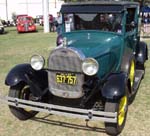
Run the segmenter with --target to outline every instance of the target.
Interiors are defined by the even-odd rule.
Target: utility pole
[[[8,22],[8,4],[7,0],[6,0],[5,4],[6,2],[6,19]]]
[[[43,5],[44,9],[44,33],[49,33],[49,1],[47,0],[43,0],[43,3],[44,7]]]
[[[56,7],[56,3],[57,5],[56,0],[55,1],[55,9]]]
[[[26,10],[28,16],[28,0],[26,0]]]

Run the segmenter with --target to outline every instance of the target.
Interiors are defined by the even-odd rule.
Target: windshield
[[[65,31],[68,32],[79,30],[95,30],[108,31],[121,33],[122,29],[121,22],[122,24],[122,15],[118,13],[96,13],[94,14],[64,14]]]
[[[32,21],[34,20],[30,17],[20,17],[19,20],[22,21]]]

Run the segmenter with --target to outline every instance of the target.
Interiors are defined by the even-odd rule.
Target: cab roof
[[[99,13],[105,12],[103,13],[108,12],[121,12],[125,10],[127,9],[125,8],[132,8],[140,6],[138,5],[140,4],[136,2],[120,1],[89,1],[87,2],[72,2],[63,4],[61,10],[62,13],[90,13],[101,12]]]

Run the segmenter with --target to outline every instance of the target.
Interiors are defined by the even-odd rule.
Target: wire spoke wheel
[[[127,96],[124,96],[121,100],[119,106],[118,119],[118,124],[120,127],[123,123],[125,119],[126,112],[127,108]]]
[[[28,85],[25,85],[20,92],[20,94],[19,98],[22,99],[26,100],[30,100],[32,93],[31,95],[30,89]],[[33,111],[32,110],[28,108],[24,108],[25,111],[29,112]]]
[[[27,100],[31,100],[32,92],[31,94],[30,88],[27,84],[23,83],[20,83],[15,86],[10,87],[9,93],[9,97],[17,98]],[[32,109],[25,108],[25,109],[12,106],[9,106],[11,113],[19,119],[22,120],[26,120],[31,118],[35,116],[38,112],[34,111],[30,110]]]

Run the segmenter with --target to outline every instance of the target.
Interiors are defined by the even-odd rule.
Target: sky
[[[8,18],[10,21],[13,12],[15,12],[17,14],[27,14],[34,17],[37,15],[39,15],[43,14],[42,1],[43,0],[7,0],[8,6]],[[55,16],[56,16],[56,14],[59,10],[62,3],[58,0],[57,1],[57,5],[55,5],[54,1],[56,0],[49,0],[49,12]],[[7,19],[6,12],[6,0],[0,0],[0,19],[5,19],[5,20]]]

